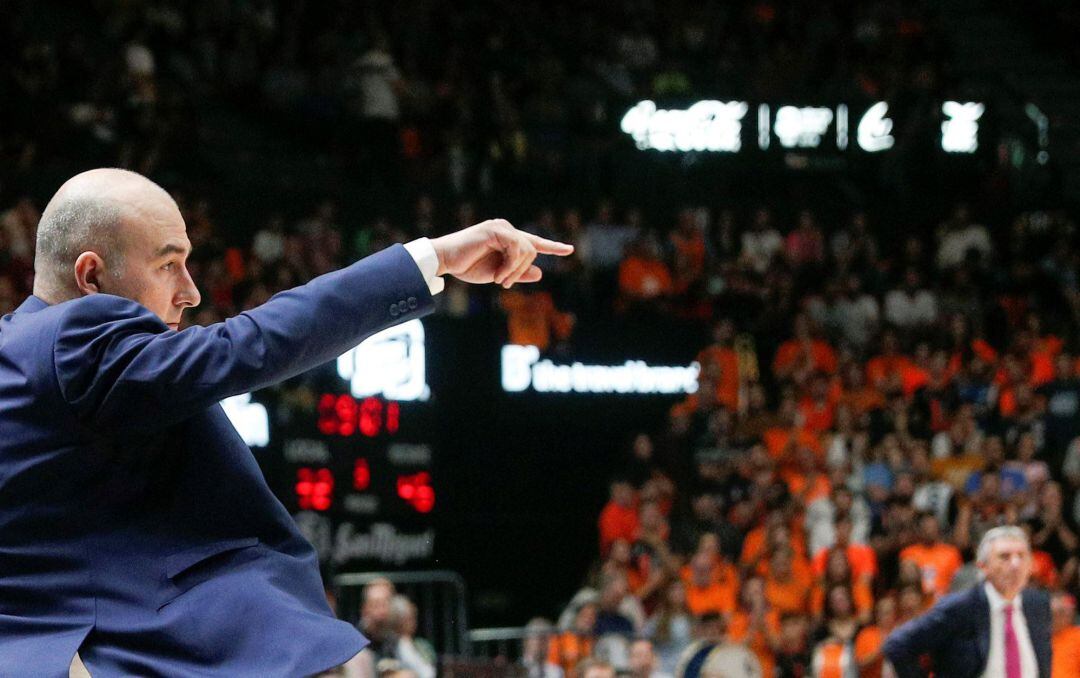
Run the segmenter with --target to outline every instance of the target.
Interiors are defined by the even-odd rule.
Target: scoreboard
[[[432,512],[436,495],[430,480],[431,446],[414,435],[426,428],[423,424],[425,406],[388,400],[375,396],[358,399],[347,393],[321,393],[319,397],[314,421],[297,422],[284,431],[282,454],[292,473],[291,508],[325,513],[336,509],[350,515],[413,518]],[[402,431],[403,410],[406,418],[411,436]]]
[[[417,320],[379,334],[339,358],[336,365],[323,366],[283,386],[230,399],[222,404],[239,432],[251,446],[269,484],[317,550],[323,563],[336,567],[386,567],[422,564],[433,556],[435,536],[433,518],[439,504],[432,469],[432,406],[428,404],[423,361],[423,328]],[[386,397],[388,393],[409,398],[413,400]]]

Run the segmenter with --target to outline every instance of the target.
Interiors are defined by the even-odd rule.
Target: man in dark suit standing
[[[1026,588],[1032,568],[1031,549],[1025,534],[1020,527],[1006,526],[991,529],[984,536],[977,551],[977,564],[983,575],[982,584],[966,591],[945,597],[926,613],[895,630],[886,641],[884,651],[898,678],[915,678],[925,675],[919,659],[924,655],[930,655],[935,675],[941,678],[1049,678],[1051,665],[1051,617],[1049,597],[1042,591]]]
[[[334,618],[326,601],[314,551],[267,485],[257,464],[218,404],[222,399],[281,381],[330,360],[386,327],[430,313],[446,273],[468,282],[511,285],[541,278],[533,261],[538,253],[569,254],[573,248],[518,231],[503,220],[488,221],[443,237],[398,245],[276,296],[259,307],[212,326],[178,330],[184,310],[201,300],[185,264],[192,247],[179,209],[165,191],[142,176],[121,170],[92,170],[66,181],[47,206],[38,225],[34,293],[15,312],[0,319],[0,677],[65,677],[77,650],[93,676],[306,676],[345,663],[368,643],[356,629]]]

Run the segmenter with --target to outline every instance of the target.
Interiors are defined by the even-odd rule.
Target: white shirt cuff
[[[443,291],[445,284],[444,280],[436,274],[438,270],[438,259],[436,251],[428,238],[423,237],[405,244],[404,246],[417,265],[428,286],[430,292],[433,296]]]

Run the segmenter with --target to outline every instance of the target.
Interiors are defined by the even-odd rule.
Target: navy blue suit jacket
[[[936,678],[977,678],[984,672],[990,649],[990,605],[981,581],[978,586],[943,598],[927,612],[893,631],[884,643],[884,652],[893,665],[899,678],[916,678],[925,675],[918,663],[918,658],[925,653],[931,656]],[[1051,614],[1049,597],[1045,592],[1034,589],[1026,589],[1021,593],[1022,607],[1041,676],[1049,678],[1051,669]]]
[[[329,361],[383,328],[430,312],[434,304],[422,274],[404,247],[395,247],[276,296],[262,306],[215,325],[174,332],[139,303],[101,293],[50,306],[33,296],[0,322],[0,677],[64,677],[77,648],[95,678],[122,675],[304,676],[342,664],[368,642],[349,624],[334,619],[325,599],[316,555],[268,487],[252,455],[218,405],[226,397],[267,386]]]

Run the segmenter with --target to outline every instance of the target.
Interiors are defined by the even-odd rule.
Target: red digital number
[[[334,435],[338,429],[338,423],[335,406],[336,398],[333,394],[323,394],[319,400],[317,409],[318,417],[317,426],[320,432],[326,435]]]
[[[397,492],[399,497],[411,505],[417,511],[421,513],[428,513],[433,509],[435,501],[435,493],[431,483],[430,472],[420,472],[413,475],[399,476],[397,480]]]
[[[304,467],[297,470],[297,481],[295,488],[299,508],[307,510],[325,511],[329,509],[332,501],[332,493],[334,485],[333,475],[328,468],[313,469],[308,467]]]
[[[366,490],[370,487],[371,475],[369,464],[366,458],[359,458],[354,462],[353,477],[353,487],[358,491],[362,491]]]
[[[366,398],[359,402],[349,395],[323,394],[318,401],[317,410],[317,427],[320,432],[326,435],[352,436],[358,432],[366,437],[376,437],[383,433],[395,434],[400,428],[400,405],[396,402],[390,401],[386,402],[376,397]]]
[[[394,401],[387,402],[386,422],[386,426],[385,426],[387,433],[394,434],[398,431],[400,419],[400,407],[398,403]]]
[[[370,397],[363,400],[360,407],[360,421],[359,419],[360,432],[367,437],[375,437],[380,433],[382,426],[382,405],[381,401],[374,397]]]
[[[335,406],[335,410],[338,421],[338,434],[342,436],[350,436],[355,432],[356,428],[357,414],[359,409],[356,400],[350,396],[342,394],[338,397]]]

